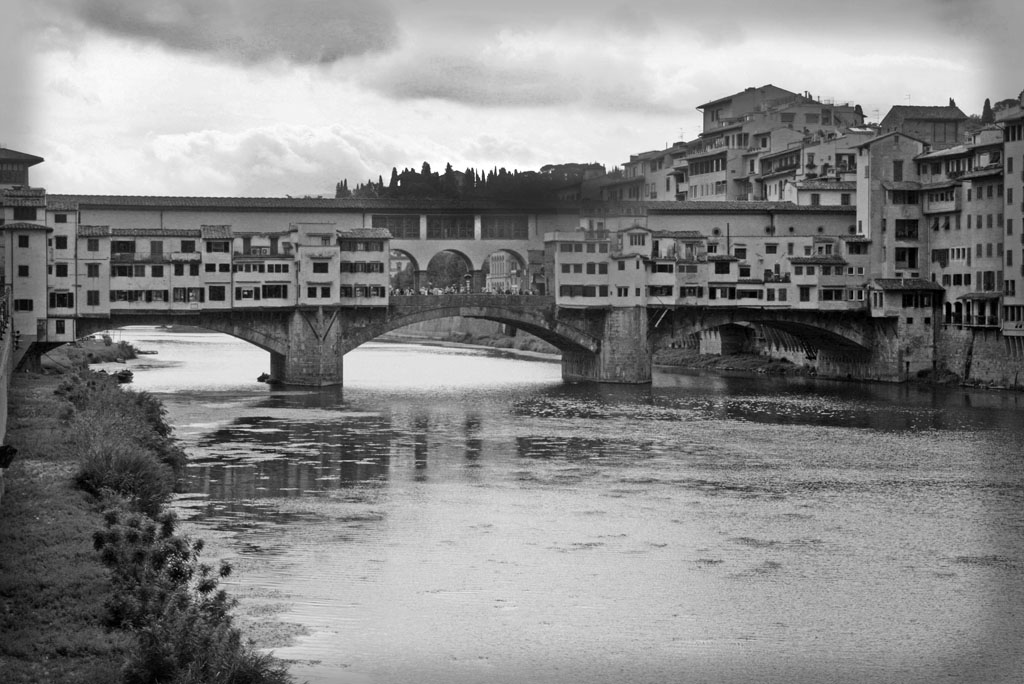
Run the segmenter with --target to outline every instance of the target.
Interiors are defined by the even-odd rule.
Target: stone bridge
[[[834,357],[862,363],[876,355],[880,334],[867,314],[739,307],[616,308],[612,307],[573,308],[557,306],[554,296],[526,295],[456,294],[392,296],[387,307],[302,307],[164,312],[142,310],[113,312],[109,317],[77,319],[77,331],[80,336],[129,325],[193,325],[234,336],[271,353],[271,375],[283,383],[312,386],[342,384],[344,354],[390,331],[421,321],[457,316],[491,320],[531,333],[562,351],[562,377],[570,381],[645,383],[651,380],[651,355],[654,345],[718,334],[719,348],[701,350],[727,354],[743,349],[740,340],[754,328],[776,331],[775,344],[790,344],[812,359],[821,351]]]

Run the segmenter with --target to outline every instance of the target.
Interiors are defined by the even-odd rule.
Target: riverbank
[[[113,593],[108,572],[93,549],[92,534],[103,526],[102,516],[89,496],[74,486],[73,479],[78,459],[69,449],[61,424],[55,391],[61,378],[20,372],[12,377],[7,442],[19,451],[7,473],[7,489],[0,511],[0,648],[0,670],[8,684],[48,683],[118,682],[130,641],[123,633],[109,632],[100,624],[106,602]]]
[[[44,372],[58,373],[75,372],[86,369],[91,364],[121,362],[137,357],[138,350],[127,341],[113,341],[109,336],[96,336],[63,345],[44,354],[39,361]]]
[[[292,681],[280,660],[255,651],[233,625],[234,599],[218,589],[218,581],[232,572],[224,562],[217,573],[199,561],[203,542],[176,533],[177,519],[165,507],[185,457],[171,436],[161,404],[149,394],[122,391],[113,379],[94,373],[72,374],[18,373],[12,380],[7,442],[19,451],[7,473],[8,491],[0,511],[0,666],[4,683],[57,682],[175,681],[184,684],[281,684]]]

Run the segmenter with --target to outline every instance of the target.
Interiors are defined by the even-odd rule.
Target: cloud
[[[51,12],[46,19],[67,29],[91,29],[145,43],[155,43],[173,50],[215,55],[235,62],[252,63],[283,59],[292,63],[315,64],[332,63],[347,57],[389,49],[398,40],[396,23],[387,6],[372,0],[288,0],[139,0],[43,0]]]

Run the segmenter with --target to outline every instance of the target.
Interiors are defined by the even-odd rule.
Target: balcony
[[[991,316],[973,315],[971,316],[964,316],[964,325],[970,327],[977,327],[996,328],[1000,327],[999,316]]]
[[[268,247],[252,247],[244,251],[235,251],[232,255],[234,259],[257,258],[292,258],[291,252],[285,252]]]
[[[201,262],[202,258],[202,254],[199,252],[171,252],[169,255],[169,261],[176,263]]]
[[[168,261],[167,255],[162,253],[148,254],[132,252],[119,252],[111,254],[111,262],[117,263],[163,264]]]
[[[961,201],[958,193],[952,200],[934,201],[924,200],[922,213],[934,213],[957,212],[961,210]]]

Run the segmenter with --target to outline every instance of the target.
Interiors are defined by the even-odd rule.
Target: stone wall
[[[1024,356],[1012,353],[1000,330],[977,328],[960,328],[956,326],[942,326],[937,335],[937,365],[940,369],[949,371],[960,377],[962,382],[989,386],[1019,388],[1024,387]]]
[[[14,355],[11,330],[9,323],[0,340],[0,445],[6,444],[6,433],[8,417],[8,398],[11,375],[13,371],[13,359]],[[5,487],[4,468],[0,467],[0,502],[2,499]]]

